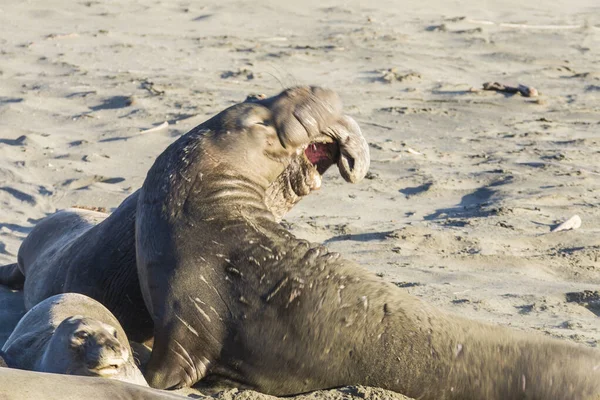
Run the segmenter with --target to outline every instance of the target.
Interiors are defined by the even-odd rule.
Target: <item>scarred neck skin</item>
[[[260,218],[275,221],[275,217],[265,204],[265,197],[267,185],[263,182],[241,176],[235,172],[227,170],[227,166],[219,165],[211,173],[199,174],[190,189],[186,202],[182,207],[182,211],[188,215],[192,215],[203,220],[237,220],[251,218]]]
[[[145,182],[144,187],[152,187],[156,189],[145,193],[145,201],[159,207],[162,218],[171,221],[179,217],[182,212],[189,216],[202,220],[233,219],[242,215],[265,218],[275,222],[275,217],[269,210],[265,203],[266,192],[271,182],[246,170],[242,175],[238,170],[242,166],[233,166],[227,161],[214,157],[211,150],[212,144],[208,137],[212,132],[207,129],[198,129],[190,132],[169,147],[157,160],[152,169],[159,171],[176,171],[171,173],[148,173],[151,178]]]

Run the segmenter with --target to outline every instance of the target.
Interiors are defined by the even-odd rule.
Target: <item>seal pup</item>
[[[140,385],[147,386],[142,374],[135,363],[132,351],[125,333],[114,316],[100,303],[84,295],[73,293],[68,293],[50,297],[29,310],[19,322],[2,348],[4,357],[9,367],[51,373],[100,377],[120,380]]]
[[[70,209],[57,212],[38,223],[23,242],[18,253],[18,263],[0,267],[0,284],[16,287],[24,286],[24,299],[27,310],[52,295],[67,292],[77,292],[98,300],[115,315],[132,341],[144,342],[153,336],[153,324],[144,304],[137,276],[134,235],[136,209],[139,191],[131,195],[111,214],[81,209]],[[304,131],[305,127],[311,130],[312,142],[288,140],[289,159],[287,165],[267,189],[264,201],[266,206],[278,220],[305,196],[320,187],[322,174],[337,161],[340,173],[348,182],[358,182],[366,173],[370,163],[368,145],[358,130],[342,132],[338,136],[319,134],[342,117],[340,99],[333,91],[320,88],[300,87],[286,90],[275,97],[254,101],[271,111],[275,124],[291,138]],[[259,158],[251,160],[246,156],[255,152],[254,146],[263,146],[260,137],[231,148],[222,148],[219,156],[239,164],[242,169],[260,169],[263,162]],[[256,107],[247,105],[228,111],[229,118],[238,120],[241,125],[250,124],[260,116],[252,114]],[[205,129],[204,124],[191,130],[197,132]]]
[[[136,218],[137,267],[143,295],[154,322],[154,345],[145,375],[152,388],[177,388],[200,383],[248,388],[272,395],[291,395],[321,389],[360,384],[392,390],[414,398],[430,400],[600,399],[600,351],[503,327],[487,325],[445,313],[408,294],[327,248],[300,240],[283,228],[265,205],[266,188],[280,175],[293,155],[291,149],[312,140],[310,128],[289,137],[276,123],[271,109],[258,105],[236,105],[203,124],[203,129],[185,134],[156,159],[139,193]],[[359,130],[357,123],[345,118],[327,128],[335,133]],[[254,150],[245,155],[247,162],[240,163],[223,153],[225,149],[249,148]],[[230,116],[248,112],[257,117],[244,123]],[[244,168],[249,164],[261,167]]]

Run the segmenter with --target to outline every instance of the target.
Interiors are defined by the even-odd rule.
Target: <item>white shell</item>
[[[550,231],[553,232],[557,232],[567,230],[577,229],[581,226],[582,222],[581,218],[577,215],[575,215],[570,218],[564,222],[560,224]]]

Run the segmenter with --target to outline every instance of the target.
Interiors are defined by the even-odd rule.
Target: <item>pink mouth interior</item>
[[[339,151],[337,143],[312,143],[305,149],[305,154],[307,158],[311,163],[317,167],[318,172],[322,175],[331,165],[337,161]]]

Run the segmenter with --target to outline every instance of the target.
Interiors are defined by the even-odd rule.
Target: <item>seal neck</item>
[[[267,207],[265,201],[268,182],[251,178],[221,166],[219,166],[209,173],[200,173],[188,196],[188,205],[200,210],[201,214],[216,218],[225,215],[228,219],[239,217],[248,218],[258,216],[274,220],[274,215]]]
[[[246,170],[218,157],[211,145],[210,130],[195,128],[170,145],[157,159],[148,174],[142,190],[144,202],[158,206],[162,215],[169,219],[175,218],[182,212],[197,219],[203,220],[224,218],[229,219],[243,216],[259,216],[274,220],[275,218],[266,205],[266,192],[270,182],[265,178],[253,172],[251,166]]]

